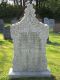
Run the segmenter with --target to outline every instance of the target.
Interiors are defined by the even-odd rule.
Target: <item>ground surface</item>
[[[48,45],[47,43],[46,50],[47,55],[46,53],[48,62],[48,67],[50,68],[52,76],[51,78],[27,78],[13,79],[16,80],[60,80],[60,34],[56,33],[52,33],[52,31],[49,36],[50,43]],[[12,42],[8,40],[4,40],[3,36],[0,32],[0,80],[10,80],[8,76],[8,74],[9,70],[12,65],[13,51],[13,43]]]

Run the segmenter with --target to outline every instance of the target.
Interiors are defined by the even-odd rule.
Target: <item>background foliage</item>
[[[0,18],[13,18],[17,17],[18,18],[22,15],[24,11],[24,7],[23,7],[19,5],[12,5],[8,4],[5,2],[4,2],[0,4]]]
[[[40,0],[40,2],[38,2],[38,6],[37,7],[38,11],[36,12],[39,16],[40,17],[44,18],[45,17],[58,19],[59,21],[60,17],[60,0]]]

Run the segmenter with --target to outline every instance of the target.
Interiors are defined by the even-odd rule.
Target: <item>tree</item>
[[[23,0],[23,6],[25,6],[25,0]]]
[[[38,12],[38,0],[36,0],[36,15]]]
[[[22,7],[22,0],[20,0],[20,4]]]
[[[14,0],[14,4],[16,5],[20,5],[19,4],[18,0]]]

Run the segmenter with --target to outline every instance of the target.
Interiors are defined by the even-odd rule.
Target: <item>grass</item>
[[[27,78],[13,79],[16,80],[60,80],[60,34],[54,33],[51,32],[49,36],[50,43],[48,45],[47,43],[46,52],[48,64],[49,69],[50,67],[51,74],[54,75],[50,78]],[[12,42],[8,40],[4,40],[3,36],[4,35],[0,34],[0,80],[10,80],[8,74],[9,70],[12,65],[13,53],[13,43]]]
[[[60,80],[60,34],[56,33],[50,33],[49,40],[52,42],[49,44],[47,44],[46,51],[47,55],[48,65],[50,69],[52,74],[56,77],[56,80]]]
[[[7,77],[6,79],[8,71],[11,66],[12,60],[12,58],[13,54],[12,56],[13,51],[12,53],[13,46],[12,42],[7,40],[6,41],[3,39],[3,35],[1,33],[0,36],[0,80],[7,80]]]

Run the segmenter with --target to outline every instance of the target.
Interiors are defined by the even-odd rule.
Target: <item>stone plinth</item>
[[[14,44],[14,52],[13,67],[10,69],[9,76],[13,78],[22,77],[22,76],[25,77],[25,76],[28,77],[28,76],[30,77],[35,76],[39,76],[43,77],[43,76],[45,77],[50,76],[50,72],[47,70],[47,66],[45,47],[49,32],[48,30],[48,26],[46,25],[45,25],[37,20],[34,13],[35,13],[35,9],[34,11],[32,4],[27,4],[27,8],[25,10],[25,14],[23,18],[20,22],[17,23],[12,25],[11,30],[11,36],[13,40]]]
[[[9,74],[10,78],[14,78],[27,77],[50,77],[51,75],[50,76],[50,71],[49,70],[36,72],[31,72],[25,71],[27,72],[23,71],[25,72],[14,72],[12,67],[9,72]]]

